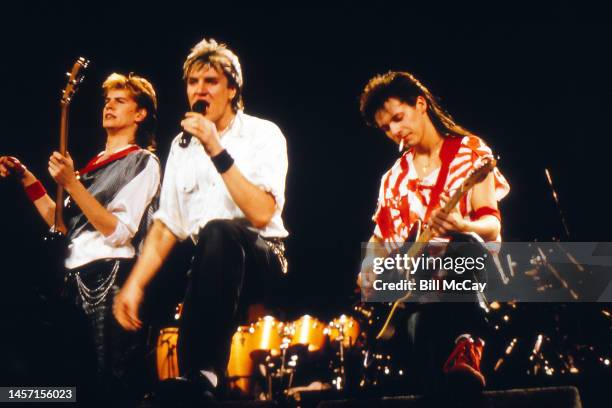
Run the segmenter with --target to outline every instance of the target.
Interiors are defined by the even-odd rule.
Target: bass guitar
[[[62,186],[58,184],[56,189],[55,204],[54,223],[44,238],[47,248],[47,252],[51,254],[54,260],[54,276],[63,277],[63,262],[66,257],[67,244],[66,239],[67,228],[65,224],[63,216],[64,202],[64,190]],[[61,108],[60,127],[59,153],[66,157],[67,152],[69,123],[69,110],[72,99],[84,79],[83,71],[88,67],[90,61],[80,56],[73,65],[71,71],[66,74],[68,78],[67,83],[62,93],[60,104]]]

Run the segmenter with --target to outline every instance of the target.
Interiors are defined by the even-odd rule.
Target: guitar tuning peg
[[[83,57],[79,57],[79,61],[83,68],[87,68],[90,62],[91,61]]]
[[[71,73],[70,72],[66,72],[65,74],[69,79],[71,77]]]

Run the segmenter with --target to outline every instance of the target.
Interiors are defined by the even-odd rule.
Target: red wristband
[[[501,221],[501,217],[500,212],[496,209],[490,207],[484,206],[475,211],[474,211],[470,214],[470,218],[475,221],[487,215],[491,215],[495,217],[499,220]]]
[[[39,199],[44,196],[47,192],[41,182],[37,180],[37,181],[29,185],[25,188],[26,195],[28,196],[29,200],[33,202]]]

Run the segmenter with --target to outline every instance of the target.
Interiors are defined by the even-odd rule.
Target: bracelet
[[[25,192],[31,202],[33,202],[39,199],[45,195],[47,194],[47,192],[42,184],[38,179],[37,181],[29,185],[25,188]]]
[[[234,164],[234,160],[225,148],[220,153],[213,157],[210,158],[219,174],[222,174],[229,170],[230,167]]]

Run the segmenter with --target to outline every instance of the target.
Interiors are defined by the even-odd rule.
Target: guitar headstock
[[[62,92],[61,105],[64,106],[68,106],[70,103],[72,98],[76,92],[84,77],[83,71],[88,67],[90,61],[83,57],[79,57],[75,62],[70,72],[66,73],[68,80],[66,86]]]

